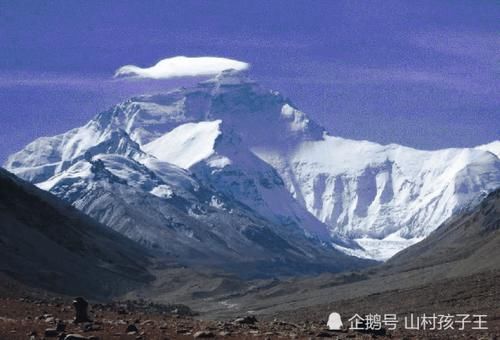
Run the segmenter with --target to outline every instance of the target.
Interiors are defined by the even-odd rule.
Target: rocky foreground
[[[0,298],[0,339],[50,339],[76,340],[81,339],[95,340],[112,339],[195,339],[199,338],[236,339],[387,339],[446,339],[450,338],[473,339],[496,339],[496,335],[485,333],[470,334],[466,332],[456,333],[401,333],[401,331],[388,331],[384,329],[370,332],[340,331],[329,331],[326,327],[326,320],[312,321],[308,320],[296,323],[277,319],[261,319],[254,316],[246,316],[224,321],[218,320],[198,320],[195,312],[182,305],[162,305],[139,301],[114,302],[107,304],[91,304],[88,311],[90,321],[75,323],[75,311],[70,301],[57,298]]]
[[[99,304],[91,305],[89,312],[90,322],[74,323],[74,310],[70,303],[57,298],[45,299],[21,298],[2,298],[0,302],[0,339],[62,339],[69,340],[86,339],[90,340],[107,339],[180,339],[213,338],[247,339],[309,338],[338,336],[342,338],[372,338],[372,336],[353,333],[330,332],[320,324],[309,322],[298,324],[275,320],[271,321],[259,321],[255,316],[246,316],[227,321],[202,321],[195,318],[196,314],[187,307],[182,305],[162,305],[137,301],[129,301],[121,303]]]

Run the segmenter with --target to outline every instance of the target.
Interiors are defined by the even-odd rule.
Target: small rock
[[[194,338],[211,338],[215,337],[215,334],[210,331],[199,331],[194,334]]]
[[[133,332],[138,332],[138,328],[133,324],[129,324],[126,329],[127,334],[128,333]]]
[[[63,339],[66,340],[87,340],[88,338],[82,335],[78,334],[69,334]]]
[[[328,337],[328,338],[333,336],[333,334],[329,332],[325,331],[322,331],[318,333],[317,332],[316,337],[321,338],[323,338]]]
[[[244,316],[246,317],[241,317],[234,320],[235,323],[242,324],[254,324],[258,321],[257,320],[255,316]]]
[[[59,333],[56,328],[49,328],[47,329],[46,329],[44,333],[45,337],[57,337]]]
[[[95,330],[98,330],[96,329],[95,329],[93,323],[82,323],[80,327],[83,332],[89,332]]]
[[[59,320],[56,325],[56,330],[59,332],[64,332],[66,328],[66,326],[64,322],[60,320]]]

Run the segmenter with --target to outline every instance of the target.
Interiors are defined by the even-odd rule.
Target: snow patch
[[[223,201],[221,201],[218,197],[214,196],[212,196],[209,204],[210,206],[215,208],[217,209],[221,209],[221,210],[225,208]]]
[[[496,140],[498,141],[494,141],[488,144],[481,145],[475,148],[477,149],[490,152],[494,154],[498,157],[500,158],[500,140]]]
[[[221,133],[219,127],[221,120],[207,121],[195,123],[187,123],[179,126],[164,135],[149,143],[143,146],[143,150],[161,160],[178,166],[185,169],[189,169],[193,165],[209,157],[215,153],[214,148],[216,139]]]
[[[150,193],[158,197],[167,199],[172,198],[174,193],[172,189],[167,185],[159,185],[151,190]]]
[[[419,237],[407,239],[400,236],[396,233],[394,233],[382,239],[378,239],[366,237],[355,239],[353,240],[363,249],[353,249],[344,247],[334,244],[334,247],[343,252],[349,255],[361,258],[385,261],[404,249],[424,239],[424,237]]]
[[[291,122],[289,126],[291,132],[305,131],[309,122],[309,120],[306,115],[302,112],[289,105],[290,104],[284,104],[281,110],[281,115]]]
[[[219,169],[221,169],[232,164],[232,160],[227,157],[219,155],[213,155],[215,156],[209,158],[207,161],[207,165],[212,168]]]

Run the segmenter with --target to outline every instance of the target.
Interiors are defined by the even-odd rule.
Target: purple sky
[[[134,94],[164,91],[178,85],[190,85],[196,79],[179,79],[172,81],[148,81],[112,80],[116,68],[126,64],[149,66],[164,58],[178,55],[195,56],[209,55],[238,59],[252,64],[250,75],[266,86],[280,91],[335,135],[384,143],[394,142],[424,149],[477,145],[500,138],[500,40],[499,31],[500,3],[495,1],[315,1],[233,1],[166,1],[0,1],[0,160],[2,164],[8,154],[18,150],[36,137],[60,133],[84,123],[98,112]]]

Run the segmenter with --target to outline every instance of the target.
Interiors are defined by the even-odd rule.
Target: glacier
[[[474,148],[458,148],[430,151],[419,150],[395,144],[383,145],[333,136],[280,93],[265,89],[242,72],[228,70],[191,88],[183,88],[160,94],[134,97],[99,114],[85,125],[57,136],[39,138],[8,158],[5,166],[9,171],[70,202],[78,208],[131,238],[156,247],[164,247],[173,254],[191,256],[199,250],[224,258],[235,258],[246,252],[259,259],[274,258],[279,251],[267,239],[282,245],[286,252],[310,258],[326,258],[320,249],[330,247],[350,255],[368,259],[384,260],[428,235],[453,214],[473,204],[500,185],[499,141]],[[246,232],[254,242],[266,243],[266,251],[259,254],[244,233],[255,221],[268,228]],[[161,238],[178,242],[159,245]],[[164,225],[177,226],[174,231]]]

